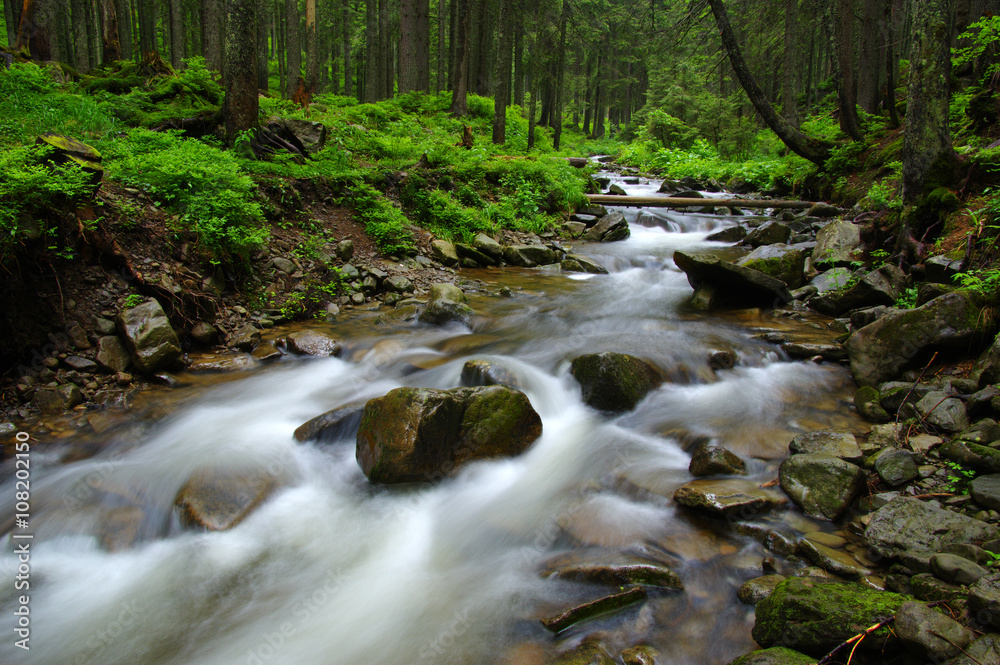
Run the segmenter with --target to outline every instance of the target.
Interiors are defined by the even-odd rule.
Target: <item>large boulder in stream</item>
[[[802,286],[806,254],[805,248],[798,246],[790,246],[782,244],[772,244],[759,247],[749,254],[738,261],[737,265],[748,267],[780,280],[792,289]]]
[[[830,316],[839,316],[851,310],[882,305],[889,306],[895,304],[906,285],[906,275],[895,265],[885,265],[864,275],[859,281],[849,281],[845,288],[825,293],[810,301],[810,307]]]
[[[936,298],[918,308],[890,313],[855,332],[845,344],[850,361],[852,375],[859,385],[876,386],[895,377],[927,349],[953,349],[965,351],[987,339],[995,330],[990,318],[982,316],[982,311],[971,295],[963,292],[954,292]]]
[[[834,520],[841,516],[849,507],[864,486],[866,478],[864,470],[849,462],[829,454],[813,453],[793,455],[785,459],[779,468],[780,485],[787,495],[809,515]]]
[[[780,583],[770,595],[756,606],[756,621],[751,635],[761,647],[789,644],[804,653],[819,658],[843,642],[896,613],[911,598],[898,594],[879,591],[860,584],[813,577],[791,577]],[[858,647],[863,652],[892,651],[901,644],[889,627],[883,627],[869,635]]]
[[[583,237],[584,240],[592,242],[610,242],[624,240],[630,236],[630,230],[627,222],[623,214],[619,212],[613,212],[599,219],[597,223],[587,231]]]
[[[180,508],[183,521],[189,526],[215,531],[227,530],[235,526],[272,493],[277,486],[276,480],[264,471],[240,472],[211,469],[199,471],[191,477],[177,495],[175,502]]]
[[[117,319],[118,328],[126,344],[135,366],[144,373],[151,373],[169,366],[181,357],[181,349],[179,339],[160,304],[155,300],[150,300],[134,307],[123,309]]]
[[[729,665],[815,665],[816,659],[797,651],[785,647],[777,646],[772,648],[758,650],[742,656],[733,661]]]
[[[738,307],[765,306],[769,307],[791,301],[792,297],[785,283],[780,280],[748,267],[722,260],[714,256],[701,256],[689,254],[682,251],[676,251],[672,258],[679,269],[686,273],[689,282],[696,292],[708,289],[714,292],[710,305],[726,304]]]
[[[466,463],[478,459],[519,455],[542,433],[542,421],[523,392],[501,386],[490,386],[442,390],[406,387],[395,389],[382,397],[371,400],[366,404],[357,436],[356,458],[368,479],[379,484],[435,480],[449,475]]]
[[[557,259],[556,253],[550,248],[543,245],[512,245],[503,248],[503,258],[509,265],[524,267],[533,267],[555,263]]]
[[[573,359],[571,368],[572,374],[581,385],[584,403],[598,410],[616,412],[624,412],[632,409],[650,392],[663,383],[663,376],[655,367],[636,357],[619,353],[605,352],[596,354],[587,354]]]
[[[836,267],[847,267],[861,258],[861,243],[860,227],[849,220],[836,220],[823,227],[817,234],[816,239],[817,245],[813,253],[813,264],[820,269],[826,269]]]

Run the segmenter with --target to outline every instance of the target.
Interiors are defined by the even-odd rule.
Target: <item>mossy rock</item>
[[[784,647],[773,647],[768,649],[758,650],[742,656],[733,661],[730,665],[814,665],[816,659],[794,650]]]
[[[864,418],[870,422],[881,423],[887,423],[893,419],[886,410],[880,405],[880,394],[878,390],[870,386],[863,386],[855,393],[854,402],[855,406],[859,414]]]
[[[802,286],[805,261],[805,251],[799,248],[773,244],[759,247],[750,254],[740,260],[737,264],[753,269],[780,280],[792,289]]]
[[[647,394],[663,383],[663,378],[659,371],[647,362],[633,356],[619,353],[607,352],[580,356],[573,360],[571,369],[573,375],[580,384],[583,392],[583,401],[590,406],[603,411],[622,412],[633,409]]]
[[[770,596],[756,605],[756,622],[752,632],[753,639],[764,648],[780,644],[790,644],[800,651],[818,658],[851,637],[864,631],[873,625],[895,614],[904,603],[913,599],[900,594],[878,591],[858,584],[821,578],[796,578],[780,582]],[[889,628],[881,628],[868,636],[859,646],[860,650],[877,651],[898,647],[898,640]]]

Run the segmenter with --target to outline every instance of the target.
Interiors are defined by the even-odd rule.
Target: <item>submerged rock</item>
[[[522,387],[518,378],[506,368],[494,362],[485,360],[469,360],[463,366],[461,377],[462,385],[471,387],[478,386],[500,385],[520,390]]]
[[[576,606],[556,615],[542,619],[541,624],[554,633],[558,633],[578,623],[602,614],[621,609],[645,600],[648,594],[642,587],[635,587],[613,594]]]
[[[319,331],[311,330],[305,330],[289,334],[286,339],[289,350],[301,354],[315,356],[338,356],[341,350],[341,343],[330,335]]]
[[[302,442],[312,440],[323,442],[355,438],[360,424],[365,405],[363,402],[353,402],[338,407],[309,420],[298,427],[294,433],[295,440]]]
[[[561,269],[566,272],[580,272],[594,274],[608,274],[608,270],[603,266],[582,255],[576,254],[567,254],[561,263]]]
[[[557,259],[554,251],[550,248],[543,245],[512,245],[504,248],[503,253],[504,259],[509,265],[524,267],[533,267],[555,263]]]
[[[611,242],[623,240],[630,236],[630,231],[628,223],[625,219],[623,214],[619,212],[614,212],[600,218],[597,223],[584,234],[583,239],[592,242]]]
[[[650,392],[663,383],[663,377],[657,369],[648,363],[636,357],[619,353],[606,352],[580,356],[573,360],[571,370],[573,375],[580,384],[583,392],[583,401],[591,407],[604,411],[621,412],[632,410]]]
[[[770,595],[778,584],[787,578],[783,575],[771,574],[749,580],[742,585],[738,590],[737,595],[740,601],[746,604],[755,605]]]
[[[132,361],[139,370],[148,374],[166,368],[180,358],[181,354],[180,342],[160,304],[153,299],[134,307],[123,309],[118,316],[117,324],[131,355]]]
[[[486,458],[519,455],[541,434],[542,422],[523,392],[500,386],[446,389],[399,388],[366,403],[357,436],[357,460],[371,482],[388,483],[434,480],[447,476],[469,461]]]
[[[799,435],[792,439],[789,445],[790,452],[794,454],[822,454],[831,455],[852,462],[858,462],[863,458],[863,454],[855,436],[848,432],[828,430],[819,430]]]
[[[690,481],[678,489],[673,496],[675,502],[684,506],[704,511],[719,517],[749,519],[768,511],[782,503],[781,498],[749,481],[739,479],[703,480]]]
[[[691,474],[697,477],[717,475],[746,474],[746,464],[740,457],[725,448],[717,446],[703,446],[694,452],[689,467]]]
[[[588,564],[568,565],[557,568],[553,573],[557,577],[613,586],[628,585],[645,585],[677,590],[683,590],[683,584],[675,572],[663,565],[648,563],[629,563],[627,564]]]
[[[277,485],[273,477],[262,471],[244,473],[232,471],[204,470],[193,475],[179,492],[175,502],[181,509],[184,521],[189,525],[203,528],[213,531],[222,531],[234,527],[271,494]]]
[[[418,318],[420,322],[435,325],[445,325],[451,323],[459,323],[466,326],[470,324],[475,313],[473,309],[461,302],[445,298],[439,298],[429,302]]]

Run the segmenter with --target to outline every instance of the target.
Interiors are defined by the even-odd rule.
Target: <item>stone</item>
[[[988,326],[980,315],[980,309],[970,296],[959,291],[941,296],[918,308],[890,314],[855,332],[846,343],[852,374],[859,385],[877,385],[895,377],[912,363],[924,351],[930,349],[967,349],[985,336]]]
[[[521,383],[517,377],[506,368],[492,361],[482,360],[469,360],[463,366],[461,377],[462,385],[470,387],[479,386],[500,385],[516,389],[522,389]]]
[[[743,308],[755,305],[771,307],[792,301],[792,297],[784,283],[759,271],[724,261],[713,256],[699,256],[676,251],[672,257],[678,268],[685,272],[692,287],[696,289],[703,285],[713,286],[722,296],[719,300]]]
[[[91,184],[97,186],[101,182],[104,172],[101,152],[89,145],[64,135],[49,132],[42,134],[36,138],[35,145],[46,145],[54,149],[46,155],[46,162],[63,165],[68,164],[75,164],[88,174]]]
[[[861,243],[860,227],[849,220],[836,220],[826,225],[817,233],[816,238],[817,245],[813,253],[813,265],[821,270],[838,267],[849,267],[852,263],[861,259]]]
[[[462,267],[483,267],[497,265],[500,261],[480,251],[471,245],[463,243],[456,243],[455,248],[460,260]]]
[[[91,346],[85,330],[77,323],[70,323],[66,329],[66,333],[69,338],[71,344],[78,350],[87,350],[91,348]]]
[[[450,323],[458,323],[468,327],[475,313],[468,305],[445,298],[438,298],[428,303],[417,319],[421,322],[433,325],[446,325]]]
[[[587,226],[584,222],[576,221],[568,221],[563,224],[563,228],[568,236],[571,238],[580,238],[586,230]]]
[[[761,647],[769,647],[786,641],[790,635],[794,635],[796,648],[807,654],[819,658],[841,643],[886,618],[894,615],[909,598],[898,594],[876,590],[861,584],[814,577],[791,577],[778,584],[771,595],[756,606],[756,621],[751,635]],[[872,633],[858,645],[861,652],[891,652],[898,643],[890,628],[884,627]]]
[[[485,234],[479,233],[473,238],[472,245],[475,249],[489,257],[495,262],[499,262],[503,257],[503,247],[496,241]]]
[[[462,303],[467,302],[467,296],[461,289],[453,284],[447,283],[433,283],[430,288],[430,300],[447,299],[455,302]]]
[[[996,510],[1000,511],[1000,474],[989,474],[976,477],[969,484],[969,490],[973,500],[982,507],[991,510]]]
[[[815,665],[815,658],[785,647],[778,646],[765,649],[757,650],[739,657],[729,665]]]
[[[791,228],[780,222],[769,221],[759,226],[748,234],[742,243],[751,247],[756,247],[786,243],[789,239],[791,235]]]
[[[472,460],[521,454],[542,433],[542,422],[523,392],[500,386],[447,389],[398,388],[366,404],[357,436],[357,460],[370,482],[393,483],[441,479]]]
[[[204,321],[200,321],[193,326],[191,332],[191,337],[200,344],[205,345],[210,345],[215,343],[219,334],[218,329],[214,326]]]
[[[276,257],[271,261],[275,268],[282,272],[290,275],[298,269],[291,260],[281,257]]]
[[[645,645],[632,647],[622,650],[620,655],[623,665],[655,665],[657,661],[658,652],[650,646]]]
[[[931,573],[920,573],[909,578],[909,592],[917,599],[929,602],[944,600],[950,602],[957,600],[965,600],[968,592],[962,587],[945,582],[939,579]]]
[[[552,249],[543,245],[511,245],[503,249],[504,260],[510,265],[522,267],[535,267],[541,265],[548,265],[556,262],[556,254]]]
[[[954,276],[961,272],[962,258],[950,258],[944,254],[927,258],[924,262],[924,279],[926,282],[949,285],[950,286],[955,284]]]
[[[892,416],[883,408],[880,402],[880,394],[878,390],[870,386],[862,386],[855,392],[854,403],[855,407],[860,415],[867,420],[871,422],[882,423],[886,423],[892,420]]]
[[[911,601],[903,604],[896,613],[893,628],[905,648],[918,657],[936,663],[943,662],[960,654],[973,640],[974,634],[949,616],[920,602]]]
[[[335,250],[336,257],[346,263],[351,261],[354,255],[355,248],[353,241],[348,238],[337,243]]]
[[[721,350],[713,350],[709,352],[708,361],[709,367],[714,370],[721,370],[732,369],[736,365],[738,358],[736,352],[730,349],[725,349]]]
[[[627,607],[645,600],[648,594],[642,587],[633,587],[623,591],[605,596],[593,601],[579,605],[553,616],[541,619],[542,625],[553,633],[559,633],[574,625],[590,618]]]
[[[896,265],[885,265],[877,269],[866,273],[861,279],[849,284],[846,288],[830,292],[812,299],[809,303],[810,307],[824,314],[832,316],[840,316],[851,310],[879,306],[889,306],[895,303],[906,284],[906,275]]]
[[[802,248],[780,244],[771,244],[758,247],[751,253],[737,261],[737,265],[745,266],[758,271],[782,281],[791,289],[799,288],[803,282],[803,274],[806,253]]]
[[[895,448],[886,448],[876,454],[874,462],[874,469],[884,483],[892,487],[898,486],[916,479],[919,475],[918,467],[911,452]]]
[[[890,423],[888,424],[874,425],[870,430],[867,441],[862,449],[867,455],[887,447],[895,446],[902,441],[906,430],[905,426],[901,424]]]
[[[789,497],[809,515],[834,520],[844,514],[865,485],[866,473],[859,467],[837,457],[825,454],[800,454],[790,456],[784,460],[779,468],[779,480],[781,487]]]
[[[663,377],[655,367],[636,357],[619,353],[605,352],[580,356],[572,361],[571,370],[574,377],[581,386],[584,403],[598,410],[616,412],[631,411],[650,392],[663,383]]]
[[[846,353],[841,344],[801,343],[803,342],[783,342],[780,347],[792,358],[810,359],[818,356],[824,360],[831,362],[837,362],[848,359]]]
[[[613,212],[599,219],[597,223],[584,234],[583,239],[589,242],[611,242],[623,240],[630,236],[630,231],[628,223],[625,219],[623,214],[619,212]]]
[[[608,270],[603,266],[582,255],[576,254],[567,254],[561,262],[560,267],[565,272],[580,272],[594,274],[608,274]]]
[[[996,634],[987,634],[977,639],[965,650],[965,654],[961,655],[950,661],[949,665],[986,665],[992,663],[1000,663],[1000,635]]]
[[[64,364],[71,369],[76,371],[89,373],[97,371],[98,367],[98,364],[92,360],[75,355],[66,357],[64,361]]]
[[[987,569],[966,558],[954,554],[944,553],[939,553],[931,556],[930,561],[931,569],[935,576],[948,583],[959,585],[970,586],[989,573]]]
[[[956,439],[941,446],[940,453],[943,457],[962,466],[982,473],[991,474],[1000,473],[1000,450]]]
[[[990,346],[986,349],[978,359],[973,368],[972,377],[977,380],[979,388],[984,388],[992,384],[1000,383],[1000,335],[997,335]]]
[[[1000,533],[997,527],[961,514],[943,509],[934,504],[907,497],[898,497],[872,515],[864,534],[864,543],[873,551],[881,557],[897,557],[904,553],[913,551],[938,552],[950,545],[958,543],[981,542],[997,537]]]
[[[251,324],[246,324],[230,335],[229,341],[229,345],[246,352],[252,351],[260,341],[261,335],[261,331]]]
[[[739,587],[737,594],[738,598],[741,602],[750,605],[755,605],[771,594],[776,586],[786,578],[782,575],[773,574],[769,574],[749,580]]]
[[[141,371],[148,374],[164,369],[178,360],[181,355],[180,342],[165,313],[157,300],[149,300],[139,305],[121,310],[116,323],[135,366]]]
[[[186,370],[193,373],[223,372],[240,371],[255,367],[256,363],[251,356],[242,353],[241,354],[202,354],[192,357],[191,361]]]
[[[410,325],[416,322],[420,314],[420,310],[415,304],[398,306],[392,310],[378,315],[374,322],[377,326],[396,325]]]
[[[626,190],[617,184],[611,184],[608,189],[607,194],[612,195],[626,196],[627,194]]]
[[[269,362],[278,359],[283,355],[280,349],[278,349],[276,345],[271,342],[262,342],[255,347],[251,353],[252,358],[260,362]]]
[[[360,271],[357,267],[350,263],[346,263],[339,268],[341,278],[347,282],[357,281],[361,276]]]
[[[709,241],[731,243],[739,242],[745,239],[748,233],[746,228],[740,225],[733,225],[710,234],[705,239]]]
[[[950,397],[948,393],[934,391],[927,394],[916,404],[917,412],[922,416],[924,421],[934,426],[949,432],[958,432],[969,427],[969,423],[964,404],[960,399]]]
[[[690,474],[698,477],[717,475],[732,475],[736,474],[743,475],[747,474],[745,462],[738,456],[725,448],[717,446],[702,446],[693,455],[689,467]]]
[[[270,118],[267,124],[267,129],[277,134],[290,143],[297,149],[304,153],[313,154],[322,149],[327,139],[327,129],[322,123],[298,118],[280,117]]]
[[[289,350],[295,353],[314,356],[336,356],[341,353],[341,343],[330,335],[326,333],[314,330],[303,330],[289,334],[286,338],[286,343]]]
[[[794,454],[822,454],[831,455],[852,462],[861,462],[863,454],[855,436],[848,432],[829,430],[818,430],[799,435],[792,439],[788,447],[790,452]]]
[[[811,206],[806,213],[807,217],[826,218],[835,217],[840,214],[840,209],[833,205],[823,202],[819,202]]]
[[[798,552],[806,559],[825,571],[847,579],[854,579],[859,580],[872,574],[872,571],[866,568],[859,563],[846,551],[832,548],[809,537],[804,537],[798,543]]]
[[[738,479],[707,480],[702,479],[689,482],[677,489],[673,496],[674,501],[680,505],[706,512],[712,515],[729,519],[751,519],[771,510],[782,503],[782,499],[772,492],[762,489],[754,482]]]
[[[263,471],[247,473],[212,469],[200,471],[194,474],[179,492],[174,502],[180,508],[183,520],[187,525],[206,529],[210,531],[223,531],[234,527],[270,495],[277,486],[275,479]]]
[[[454,244],[448,241],[439,239],[436,239],[431,242],[431,257],[446,266],[452,267],[457,266],[459,262],[459,258]]]
[[[413,283],[406,277],[402,275],[397,275],[389,277],[385,281],[385,286],[387,290],[398,293],[412,293],[415,289]]]
[[[808,285],[814,287],[818,295],[822,295],[834,291],[838,291],[844,289],[850,281],[853,275],[852,271],[847,268],[839,267],[835,267],[821,273],[809,281]]]
[[[1000,572],[979,578],[969,589],[968,606],[977,620],[996,629],[1000,629]]]
[[[313,441],[324,443],[346,439],[355,439],[359,428],[364,410],[365,404],[361,402],[353,402],[338,407],[313,418],[299,426],[294,432],[294,437],[298,442]]]
[[[95,320],[95,329],[98,334],[102,336],[113,335],[116,331],[116,327],[114,322],[108,319],[100,317],[96,317]]]
[[[553,574],[558,578],[569,579],[610,586],[633,585],[653,586],[673,590],[683,590],[683,585],[676,573],[664,565],[649,563],[606,564],[586,563],[582,564],[572,564],[558,567]]]
[[[584,642],[584,643],[566,652],[560,654],[556,659],[552,661],[553,665],[615,665],[616,661],[597,643],[593,642]]]

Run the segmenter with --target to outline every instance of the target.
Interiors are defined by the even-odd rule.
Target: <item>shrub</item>
[[[413,237],[406,228],[407,220],[403,213],[390,202],[373,186],[366,184],[361,184],[352,188],[350,202],[354,207],[358,217],[365,225],[366,231],[384,253],[407,253],[413,249]]]

